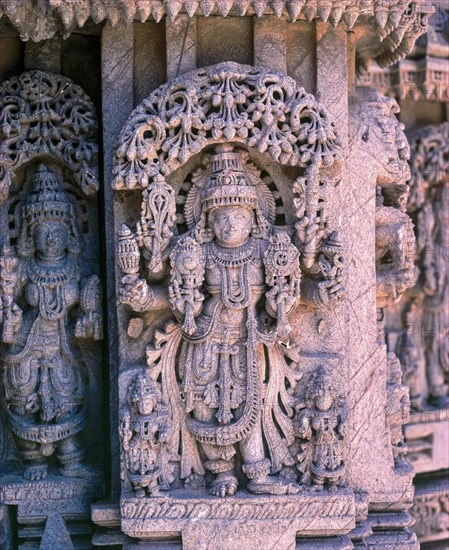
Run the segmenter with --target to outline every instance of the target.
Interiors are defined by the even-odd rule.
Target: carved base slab
[[[238,548],[242,550],[259,549],[265,547],[275,547],[279,550],[295,548],[297,536],[328,536],[345,534],[355,527],[355,505],[353,491],[341,488],[337,493],[305,493],[293,496],[255,496],[240,492],[235,496],[222,499],[212,497],[204,493],[192,493],[186,496],[185,491],[173,491],[167,497],[140,499],[131,497],[121,499],[121,530],[130,536],[148,541],[172,537],[182,537],[183,549],[224,549],[223,544],[226,540],[226,548]]]
[[[7,505],[17,505],[19,516],[31,516],[38,515],[43,516],[56,511],[62,513],[81,513],[90,511],[90,504],[92,500],[100,497],[103,489],[102,484],[96,475],[86,478],[66,478],[50,474],[44,481],[25,481],[22,476],[10,474],[0,478],[0,501]]]
[[[72,532],[76,532],[78,540],[89,541],[91,530],[89,523],[91,501],[101,496],[104,490],[98,474],[93,473],[87,478],[66,478],[55,475],[49,475],[45,480],[37,481],[27,481],[19,475],[10,474],[0,477],[0,502],[7,506],[17,506],[17,510],[18,538],[23,544],[19,547],[27,547],[38,543],[41,550],[70,549],[74,547],[71,537]],[[73,521],[75,525],[74,530],[69,526]]]

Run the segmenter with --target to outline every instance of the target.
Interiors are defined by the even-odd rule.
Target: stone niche
[[[30,70],[34,62],[47,72],[44,50],[78,26],[101,24],[101,68],[94,80],[101,85],[101,212],[107,348],[106,397],[109,407],[106,482],[108,500],[99,501],[102,478],[88,460],[67,469],[42,439],[41,457],[22,456],[23,461],[40,459],[28,479],[1,480],[4,533],[10,532],[16,493],[30,489],[45,499],[45,513],[19,505],[19,522],[37,525],[46,520],[41,548],[76,547],[70,522],[82,517],[92,500],[93,546],[153,549],[163,547],[216,549],[274,547],[282,549],[419,548],[408,510],[413,502],[413,470],[407,461],[402,425],[408,421],[408,389],[402,383],[401,363],[385,344],[385,314],[414,283],[415,234],[406,210],[409,150],[395,100],[375,90],[355,87],[356,75],[372,58],[385,67],[405,56],[425,29],[428,10],[421,2],[240,2],[171,2],[120,0],[104,2],[46,2],[26,5],[17,15],[2,7],[24,40],[34,40],[25,48],[26,72],[2,84],[2,138],[28,133],[17,149],[37,152],[20,163],[12,153],[0,167],[6,173],[3,207],[9,219],[2,232],[5,295],[7,299],[22,252],[17,224],[33,226],[33,244],[37,247],[35,211],[52,223],[60,217],[83,245],[78,286],[80,313],[55,327],[54,360],[65,350],[62,334],[73,326],[74,342],[89,339],[89,351],[81,355],[94,361],[88,380],[102,379],[96,341],[101,337],[95,193],[98,187],[94,146],[96,139],[92,111],[84,92],[64,77]],[[59,89],[27,98],[45,136],[51,120],[50,142],[45,146],[24,128],[19,106],[10,110],[10,94],[19,96],[25,78],[61,83]],[[35,299],[26,306],[11,299],[5,319],[14,321],[2,349],[8,362],[11,335],[28,330],[13,305],[26,312],[37,308]],[[73,425],[80,410],[98,411],[100,389],[88,386],[71,417]],[[2,395],[8,450],[17,431],[10,421],[10,396]],[[87,421],[84,437],[98,443],[96,423]],[[58,490],[76,484],[62,509]],[[46,302],[45,281],[35,279],[39,301]],[[29,431],[44,434],[45,421],[35,419]],[[55,71],[64,73],[64,60],[50,56]],[[63,93],[76,88],[81,106]],[[52,354],[33,343],[32,356]],[[49,462],[51,478],[38,479]],[[66,270],[68,257],[57,265]]]

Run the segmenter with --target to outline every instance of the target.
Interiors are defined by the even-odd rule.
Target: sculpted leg
[[[19,450],[20,454],[26,465],[25,467],[24,478],[34,482],[46,478],[48,474],[48,466],[47,461],[40,451],[40,444],[35,442],[28,441],[16,438],[17,446]]]
[[[237,490],[238,484],[234,469],[234,458],[235,450],[232,446],[224,447],[203,443],[202,448],[208,460],[203,465],[216,476],[212,484],[210,490],[211,495],[222,497],[234,495]],[[211,409],[200,401],[195,408],[194,413],[195,418],[204,422],[213,422],[216,413],[216,409]]]
[[[240,443],[240,448],[244,463],[242,468],[249,480],[247,488],[251,492],[257,494],[271,494],[275,495],[292,494],[296,494],[300,492],[299,485],[285,478],[278,476],[269,475],[271,465],[270,460],[266,459],[264,449],[260,419],[250,435],[250,436]]]
[[[61,465],[60,470],[61,475],[69,477],[84,477],[89,471],[88,467],[80,462],[84,457],[84,452],[77,435],[74,435],[57,443],[58,452],[57,457]]]

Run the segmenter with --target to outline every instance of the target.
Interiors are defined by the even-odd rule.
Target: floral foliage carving
[[[66,77],[40,71],[28,71],[3,83],[0,89],[0,201],[7,197],[13,175],[20,166],[42,155],[60,162],[72,171],[78,184],[86,195],[92,195],[99,189],[96,162],[98,148],[96,144],[97,124],[94,106],[83,90]]]
[[[159,174],[167,175],[209,144],[225,141],[245,142],[249,146],[268,153],[274,161],[306,168],[313,163],[317,167],[333,165],[339,152],[339,140],[325,110],[314,97],[297,86],[293,79],[279,73],[232,63],[224,63],[208,68],[199,70],[193,75],[183,76],[156,90],[132,113],[120,137],[118,160],[114,170],[114,189],[145,187]]]

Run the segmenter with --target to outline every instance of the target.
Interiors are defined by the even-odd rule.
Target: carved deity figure
[[[173,455],[181,449],[179,477],[187,483],[207,471],[212,479],[210,493],[216,496],[234,495],[237,489],[239,460],[247,481],[246,489],[253,493],[293,494],[301,488],[287,471],[294,471],[296,452],[293,424],[294,400],[293,389],[301,376],[294,361],[286,359],[294,353],[286,344],[291,329],[289,317],[301,299],[300,253],[286,232],[276,227],[268,220],[271,194],[264,184],[244,168],[241,154],[228,145],[218,146],[206,170],[197,176],[186,202],[186,211],[194,212],[195,222],[186,234],[172,238],[166,256],[170,275],[168,291],[139,277],[139,240],[144,239],[142,225],[136,237],[127,227],[122,227],[119,238],[119,264],[125,273],[120,299],[137,312],[170,308],[178,323],[156,333],[155,345],[147,347],[147,360],[151,378],[161,381],[163,395],[174,424],[168,443]],[[334,255],[341,260],[341,249],[329,241],[329,250],[323,250],[322,258],[332,275],[321,288],[315,284],[304,285],[304,299],[317,302],[320,298],[327,304],[339,300],[343,291],[340,278],[341,264],[333,268]],[[152,281],[157,278],[157,271],[149,270]]]
[[[26,466],[24,477],[30,480],[44,479],[48,474],[49,457],[55,453],[60,465],[60,474],[67,476],[83,476],[87,468],[82,462],[84,451],[78,435],[85,425],[86,372],[78,344],[81,339],[102,339],[101,298],[100,282],[97,276],[82,273],[80,252],[81,238],[77,225],[75,206],[70,197],[63,189],[56,175],[42,165],[33,175],[31,191],[19,210],[20,228],[16,258],[10,248],[4,247],[0,261],[0,282],[2,293],[1,339],[3,343],[3,380],[7,418],[21,456]]]
[[[402,384],[402,369],[400,359],[392,352],[388,352],[387,357],[388,372],[387,389],[386,419],[390,434],[395,466],[405,462],[405,456],[407,452],[407,448],[403,434],[402,427],[409,422],[410,414],[409,415],[410,407],[409,392],[408,387]]]
[[[448,252],[449,234],[449,180],[447,160],[448,156],[449,123],[442,124],[427,127],[418,132],[412,144],[412,176],[410,184],[410,196],[407,208],[414,220],[417,243],[417,266],[419,270],[418,282],[410,293],[409,301],[403,313],[404,318],[409,330],[404,341],[405,349],[401,350],[403,360],[409,371],[413,368],[413,360],[420,356],[424,358],[428,392],[428,403],[441,409],[449,406],[449,256]],[[416,325],[422,329],[418,331]]]
[[[322,490],[326,483],[330,490],[335,490],[344,472],[344,447],[343,442],[348,426],[348,418],[349,412],[347,403],[342,391],[338,386],[326,368],[322,367],[312,375],[305,397],[305,402],[297,405],[297,413],[296,422],[298,435],[305,441],[301,446],[301,453],[298,457],[298,468],[302,475],[302,483],[311,484],[313,490]]]
[[[123,445],[124,461],[127,467],[128,475],[137,496],[141,498],[148,494],[152,496],[157,496],[161,493],[159,479],[162,475],[163,469],[168,467],[168,463],[164,463],[164,455],[161,451],[169,432],[169,419],[166,407],[162,404],[162,394],[158,383],[153,381],[143,372],[135,377],[128,391],[128,400],[129,408],[124,414],[121,421],[120,429]]]

